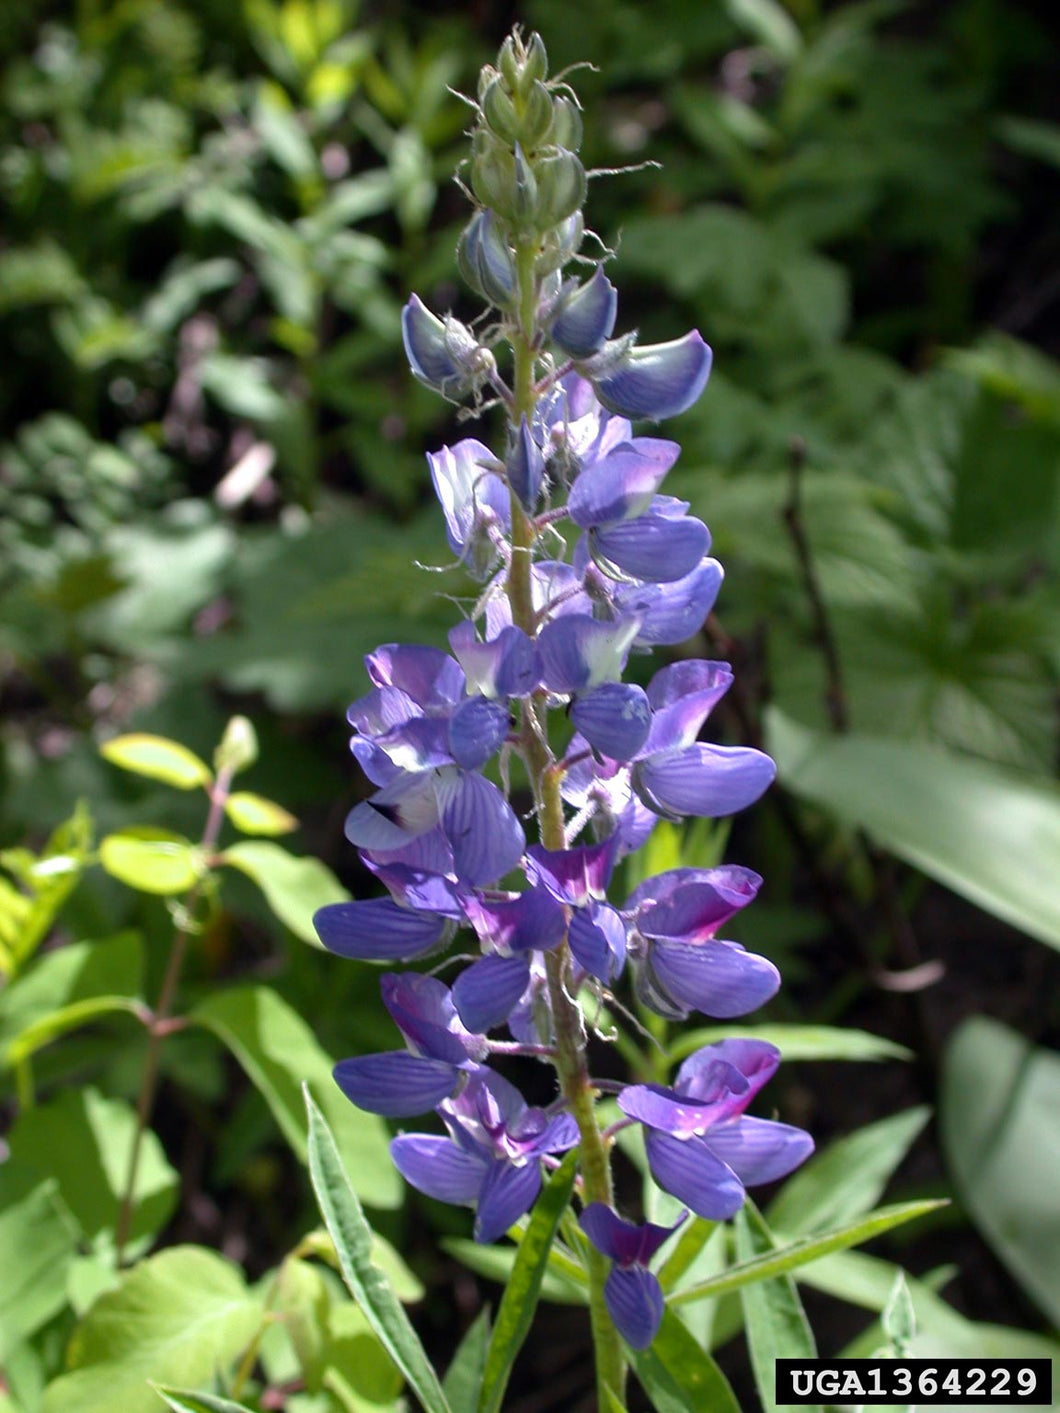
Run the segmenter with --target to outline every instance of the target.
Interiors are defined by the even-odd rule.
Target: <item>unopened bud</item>
[[[583,125],[580,111],[575,103],[565,96],[559,95],[551,99],[553,114],[552,141],[558,146],[577,153],[581,145],[583,134]]]
[[[542,278],[563,268],[573,257],[580,247],[584,231],[584,223],[580,209],[552,230],[545,233],[540,252],[535,262],[535,272]]]
[[[402,313],[402,328],[405,350],[413,373],[419,380],[448,398],[459,399],[478,387],[491,373],[495,365],[492,352],[480,345],[465,325],[450,316],[443,321],[434,316],[414,293]]]
[[[498,222],[490,210],[477,212],[461,237],[457,253],[459,267],[464,278],[472,287],[497,308],[508,308],[515,298],[516,278],[512,254]]]
[[[536,82],[531,85],[526,97],[522,116],[518,125],[518,138],[525,151],[535,151],[549,139],[553,122],[553,103],[547,88],[541,82]]]
[[[598,266],[592,278],[579,288],[575,285],[573,289],[563,300],[552,327],[552,338],[569,356],[582,359],[590,357],[600,349],[613,332],[617,311],[617,291]]]
[[[221,740],[214,753],[214,767],[218,774],[225,772],[233,776],[251,766],[258,759],[258,743],[254,726],[247,717],[238,715],[229,719]]]
[[[544,231],[556,226],[581,208],[587,195],[587,179],[584,167],[577,156],[571,152],[561,149],[553,155],[540,158],[536,167],[537,196],[535,211],[537,229]]]
[[[514,145],[520,134],[520,126],[513,101],[509,95],[501,78],[496,76],[487,86],[480,101],[483,116],[491,131],[509,146]]]

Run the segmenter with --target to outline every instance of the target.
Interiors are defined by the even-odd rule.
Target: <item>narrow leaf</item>
[[[750,1356],[757,1389],[764,1413],[777,1413],[778,1406],[775,1399],[775,1368],[777,1358],[816,1358],[816,1345],[794,1281],[787,1273],[766,1279],[762,1276],[741,1288],[741,1298]],[[749,1200],[734,1219],[736,1251],[743,1265],[768,1257],[773,1249],[773,1238],[760,1214]]]
[[[759,1281],[787,1274],[801,1266],[837,1251],[861,1244],[895,1227],[948,1205],[945,1200],[921,1200],[877,1209],[858,1221],[823,1235],[808,1237],[774,1248],[764,1248],[751,1258],[745,1258],[721,1274],[670,1296],[670,1304],[686,1304],[708,1297],[714,1297]]]
[[[638,1377],[658,1413],[700,1413],[707,1408],[713,1413],[740,1413],[740,1408],[727,1379],[711,1355],[701,1348],[695,1337],[672,1310],[667,1310],[658,1334],[650,1347],[636,1354],[634,1362]]]
[[[312,924],[313,915],[319,908],[332,903],[348,901],[349,895],[328,868],[317,859],[293,856],[280,846],[267,842],[248,841],[234,845],[222,854],[222,862],[243,872],[260,888],[273,912],[297,937],[315,946],[321,945]]]
[[[881,1061],[893,1059],[908,1060],[912,1058],[912,1051],[890,1040],[861,1031],[820,1025],[768,1024],[759,1026],[719,1026],[698,1028],[678,1035],[667,1049],[668,1057],[672,1064],[685,1058],[696,1050],[724,1039],[741,1038],[760,1040],[773,1044],[780,1050],[785,1061]]]
[[[253,1413],[246,1405],[214,1394],[195,1392],[152,1384],[156,1392],[175,1413]]]
[[[565,1157],[536,1202],[500,1304],[490,1343],[478,1404],[478,1413],[498,1413],[515,1360],[529,1331],[538,1301],[551,1247],[561,1219],[570,1202],[577,1163],[577,1149]]]
[[[280,805],[252,792],[237,791],[228,796],[225,802],[225,811],[232,824],[243,833],[262,836],[279,836],[289,833],[298,827],[298,820]]]
[[[384,1275],[372,1262],[372,1233],[341,1161],[331,1130],[306,1087],[305,1098],[309,1121],[308,1150],[310,1176],[323,1218],[333,1239],[344,1279],[381,1342],[428,1413],[452,1413],[437,1377],[404,1310]]]
[[[659,1282],[665,1293],[674,1288],[699,1257],[707,1243],[717,1229],[717,1223],[696,1216],[682,1233],[658,1274]]]
[[[442,1248],[479,1276],[507,1286],[517,1257],[517,1247],[484,1246],[466,1238],[442,1238]],[[568,1256],[554,1246],[550,1252],[541,1288],[541,1298],[551,1303],[572,1304],[586,1304],[588,1297],[588,1278],[584,1269]],[[509,1233],[515,1239],[521,1239],[514,1229]]]
[[[766,1215],[771,1231],[795,1236],[833,1227],[861,1216],[878,1202],[888,1182],[928,1120],[931,1111],[922,1105],[871,1124],[841,1139],[817,1155],[786,1183]]]
[[[491,1333],[491,1311],[487,1305],[482,1310],[461,1341],[444,1377],[442,1387],[453,1413],[475,1413],[484,1372]]]
[[[114,738],[101,746],[100,751],[104,758],[121,769],[165,783],[179,789],[188,789],[211,784],[213,778],[209,767],[194,753],[179,743],[166,738],[145,733],[132,733]]]
[[[142,1015],[142,1004],[133,998],[125,996],[100,996],[80,1000],[63,1007],[25,1027],[3,1052],[2,1061],[5,1066],[15,1066],[29,1058],[44,1046],[60,1036],[108,1015],[119,1013]]]
[[[612,1390],[609,1385],[603,1385],[603,1413],[627,1413],[625,1405]]]
[[[278,993],[265,986],[243,986],[210,994],[190,1012],[188,1020],[211,1031],[233,1054],[266,1101],[287,1142],[302,1163],[307,1160],[301,1089],[306,1082],[325,1114],[347,1169],[355,1173],[359,1197],[373,1207],[395,1208],[402,1200],[402,1185],[389,1156],[388,1132],[381,1118],[356,1110],[339,1090],[332,1077],[333,1062],[302,1018]]]

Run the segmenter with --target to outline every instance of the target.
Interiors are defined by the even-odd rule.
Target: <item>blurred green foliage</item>
[[[321,1075],[326,1053],[389,1044],[372,976],[310,952],[300,889],[322,886],[303,856],[322,853],[356,887],[340,842],[342,812],[359,786],[343,755],[341,708],[360,690],[362,653],[396,637],[440,643],[466,582],[451,566],[421,454],[459,432],[445,406],[409,378],[400,350],[399,312],[410,290],[463,313],[452,253],[467,204],[451,180],[468,115],[460,94],[508,27],[508,10],[328,0],[25,2],[0,12],[0,706],[0,972],[26,972],[2,997],[0,1054],[29,1031],[45,1101],[8,1138],[12,1154],[44,1151],[55,1113],[78,1142],[68,1161],[99,1168],[95,1206],[78,1212],[67,1170],[40,1170],[35,1188],[8,1192],[0,1252],[23,1225],[82,1262],[67,1291],[43,1283],[10,1338],[44,1335],[4,1372],[19,1409],[36,1408],[70,1325],[107,1283],[83,1233],[112,1219],[117,1188],[101,1166],[102,1141],[128,1145],[137,1052],[128,1013],[158,990],[167,905],[91,865],[93,835],[129,842],[134,825],[196,838],[196,800],[121,775],[98,756],[100,741],[131,731],[171,736],[207,757],[233,707],[255,717],[263,746],[251,783],[305,820],[293,858],[269,840],[239,843],[191,972],[198,1019],[165,1052],[194,1122],[208,1114],[205,1189],[254,1208],[255,1275],[275,1266],[300,1348],[263,1336],[262,1359],[273,1382],[311,1370],[303,1413],[392,1404],[398,1390],[376,1351],[367,1390],[349,1384],[374,1345],[337,1286],[291,1252],[278,1129],[298,1151],[297,1068]],[[716,350],[709,391],[672,431],[685,448],[673,482],[710,524],[729,579],[698,656],[734,654],[744,695],[721,721],[734,740],[769,730],[787,789],[739,844],[772,883],[752,922],[757,943],[807,980],[784,1020],[846,1025],[877,969],[917,962],[894,948],[894,883],[874,851],[879,844],[913,865],[896,889],[915,914],[926,875],[1060,947],[1051,888],[1060,856],[1056,772],[1060,683],[1060,352],[1056,339],[1060,141],[1047,8],[970,0],[927,6],[882,0],[528,1],[521,17],[544,34],[556,69],[583,61],[587,162],[628,172],[592,181],[589,214],[622,295],[618,328],[665,340],[695,322]],[[960,1124],[979,1073],[967,1030],[947,1058],[942,1096],[946,1155],[969,1213],[1044,1316],[1055,1321],[1056,1286],[1010,1218],[1011,1193],[973,1173],[982,1156]],[[166,1251],[136,1270],[171,1289],[165,1262],[192,1261],[188,1280],[235,1310],[230,1360],[260,1318],[260,1297],[233,1268]],[[894,1288],[889,1262],[842,1252],[807,1269],[806,1282],[878,1314]],[[92,1336],[46,1408],[85,1407],[107,1387],[109,1350]],[[919,1329],[966,1353],[977,1330],[937,1298],[930,1275],[909,1287]],[[1036,1050],[1030,1093],[1008,1086],[1013,1153],[1046,1116],[1051,1057]],[[175,1172],[159,1146],[143,1166],[153,1236],[171,1214]],[[103,998],[94,1026],[51,1050],[45,1015]],[[1060,1012],[1045,990],[1008,1020],[1060,1042]],[[887,762],[912,743],[901,764],[929,799],[908,828]],[[1005,809],[1033,796],[1035,829],[1025,848],[1004,831]],[[930,821],[952,798],[967,827],[940,840]],[[718,1341],[744,1318],[731,1300],[701,1333]],[[863,1216],[905,1152],[885,1146],[880,1186],[851,1210]],[[1008,846],[999,856],[972,818],[972,796]],[[838,935],[845,956],[814,986],[814,966]],[[19,1051],[0,1077],[0,1101],[15,1106]],[[927,1044],[907,1010],[891,1042]],[[254,1081],[233,1090],[219,1040]],[[295,1050],[283,1065],[268,1040],[277,1028]],[[766,1226],[742,1233],[747,1250],[767,1248]],[[184,1380],[179,1347],[158,1377]],[[329,1359],[347,1391],[318,1382]],[[139,1308],[130,1283],[107,1298]],[[686,839],[686,860],[719,841]],[[708,1242],[699,1274],[720,1268]],[[57,1090],[90,1083],[76,1104]],[[69,945],[34,957],[52,935]]]

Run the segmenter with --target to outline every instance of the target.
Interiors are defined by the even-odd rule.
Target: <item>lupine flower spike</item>
[[[468,325],[412,296],[402,321],[411,372],[446,398],[480,406],[487,387],[506,416],[492,446],[471,437],[427,456],[452,555],[482,587],[476,611],[451,630],[448,648],[387,643],[366,657],[368,688],[349,708],[353,752],[371,787],[349,816],[345,832],[388,896],[324,907],[315,920],[324,946],[342,956],[387,964],[382,996],[404,1046],[339,1063],[335,1080],[360,1108],[398,1120],[435,1110],[446,1133],[403,1133],[392,1141],[393,1160],[408,1182],[435,1199],[475,1207],[475,1239],[494,1242],[534,1206],[547,1169],[576,1146],[599,1386],[622,1393],[626,1352],[650,1345],[663,1318],[664,1294],[648,1263],[677,1226],[637,1225],[614,1210],[610,1132],[640,1123],[654,1182],[699,1216],[722,1221],[740,1209],[746,1188],[789,1173],[813,1148],[806,1133],[746,1111],[780,1059],[768,1044],[727,1040],[694,1053],[670,1086],[632,1083],[621,1090],[619,1125],[601,1129],[587,1057],[587,1022],[605,995],[631,984],[636,1003],[668,1019],[741,1017],[769,1000],[781,982],[773,963],[718,934],[755,896],[762,880],[740,866],[671,869],[615,897],[622,859],[643,845],[661,819],[727,816],[754,803],[772,782],[775,767],[761,751],[699,740],[711,712],[733,681],[727,663],[683,658],[638,681],[623,680],[633,657],[689,639],[711,609],[723,580],[706,525],[665,488],[681,447],[631,423],[675,416],[695,403],[710,376],[711,352],[697,330],[656,346],[621,328],[618,294],[600,262],[586,275],[579,112],[566,83],[550,82],[544,44],[515,32],[480,78],[470,156],[461,177],[476,206],[458,249],[460,271],[493,314]],[[493,1063],[512,1053],[531,1054],[555,1067],[557,1096],[546,1109],[529,1106]],[[525,834],[528,800],[511,798],[502,760],[521,755],[531,787],[536,839]],[[469,962],[450,979],[393,968],[444,953],[452,943]]]

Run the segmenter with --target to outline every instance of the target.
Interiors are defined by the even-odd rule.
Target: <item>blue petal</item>
[[[543,886],[530,888],[510,899],[497,900],[468,897],[465,901],[465,913],[480,939],[503,953],[521,953],[549,950],[563,942],[566,931],[566,917],[558,901]]]
[[[405,1051],[395,1051],[343,1060],[334,1067],[334,1078],[345,1094],[361,1109],[388,1117],[403,1117],[426,1113],[451,1094],[461,1077],[461,1071],[454,1065],[442,1061],[415,1056]]]
[[[736,943],[710,940],[698,944],[656,940],[650,947],[649,962],[655,983],[683,1008],[695,1010],[711,1017],[726,1019],[744,1015],[764,1004],[777,993],[781,979],[777,968],[765,958],[746,951]]]
[[[576,727],[596,751],[612,760],[626,762],[635,757],[647,741],[652,722],[652,713],[644,689],[634,684],[606,682],[578,696],[572,704],[570,714]]]
[[[473,625],[465,620],[449,633],[450,646],[466,675],[468,692],[501,699],[527,696],[539,685],[540,665],[535,644],[522,630],[514,626],[505,627],[496,637],[482,643],[477,639]]]
[[[564,850],[549,850],[540,845],[532,845],[527,852],[527,875],[533,885],[542,885],[558,900],[580,908],[594,898],[603,900],[615,861],[615,843],[612,837],[597,844],[580,845]]]
[[[385,852],[401,849],[419,836],[429,833],[438,824],[438,808],[431,771],[412,774],[403,774],[368,800],[354,807],[345,821],[345,834],[350,842],[363,849]]]
[[[645,1145],[651,1172],[659,1185],[698,1215],[713,1221],[727,1220],[743,1205],[745,1194],[740,1180],[725,1163],[711,1153],[702,1139],[678,1139],[648,1128],[645,1132]]]
[[[717,1126],[704,1140],[711,1151],[736,1173],[742,1182],[748,1186],[774,1181],[787,1175],[808,1158],[815,1147],[809,1134],[793,1126],[773,1121],[744,1116]]]
[[[665,1308],[664,1296],[658,1279],[642,1265],[627,1268],[615,1267],[610,1272],[604,1286],[605,1303],[617,1330],[633,1350],[645,1350],[653,1341],[661,1324]]]
[[[480,776],[472,773],[454,772],[440,779],[437,789],[442,827],[452,848],[455,867],[458,877],[475,886],[490,886],[517,865],[525,847],[525,834],[516,816],[498,788]]]
[[[476,439],[465,439],[451,447],[445,447],[427,456],[434,488],[445,518],[448,543],[453,552],[478,577],[484,577],[499,555],[488,534],[492,525],[507,533],[510,528],[510,499],[507,487],[492,468],[499,464],[490,449]]]
[[[681,448],[673,441],[636,437],[632,442],[620,444],[593,465],[585,467],[578,475],[568,499],[567,509],[574,523],[584,529],[613,525],[629,518],[636,517],[648,510],[665,476],[678,457]]]
[[[453,705],[463,697],[465,685],[464,675],[458,664],[441,649],[428,646],[392,643],[382,645],[364,657],[365,666],[373,683],[380,688],[388,687],[400,689],[422,708],[445,708]]]
[[[453,927],[451,922],[435,913],[413,910],[399,905],[388,897],[328,905],[314,913],[313,923],[323,945],[334,954],[364,960],[387,961],[406,961],[426,955],[444,945],[452,937]]]
[[[625,925],[616,910],[605,904],[594,902],[585,907],[575,909],[571,918],[568,936],[571,953],[580,966],[590,974],[605,982],[621,974],[625,959],[626,943]]]
[[[590,377],[600,402],[612,412],[631,418],[665,419],[685,411],[698,399],[708,380],[712,359],[711,350],[696,330],[680,339],[663,344],[628,347],[617,359],[606,359],[606,354],[598,356],[604,367],[595,375],[587,368],[583,370]]]
[[[666,513],[656,506],[639,516],[589,533],[593,558],[603,571],[619,577],[624,575],[654,583],[674,582],[684,578],[699,565],[710,546],[710,536],[705,523],[689,515]]]
[[[410,1047],[416,1054],[460,1066],[466,1066],[469,1055],[485,1059],[486,1049],[480,1036],[469,1033],[460,1021],[449,987],[435,977],[411,972],[385,974],[381,979],[380,988],[384,1004]]]
[[[518,429],[509,429],[509,443],[505,460],[508,483],[525,509],[532,514],[537,504],[544,476],[544,456],[533,437],[525,413]]]
[[[466,699],[455,708],[448,724],[448,746],[453,760],[465,769],[476,770],[482,767],[496,752],[504,742],[511,727],[511,719],[507,706],[481,696],[473,696]]]
[[[478,1243],[489,1244],[500,1239],[515,1222],[529,1210],[537,1199],[542,1183],[539,1160],[532,1159],[520,1167],[503,1160],[494,1160],[488,1169],[479,1194],[478,1209],[474,1229],[474,1238]]]
[[[612,334],[617,313],[617,292],[599,265],[591,278],[566,300],[562,311],[552,325],[552,338],[569,356],[576,358],[587,358],[596,353]]]
[[[563,614],[545,625],[537,640],[541,661],[543,682],[551,691],[564,694],[582,691],[607,680],[618,680],[641,623],[635,618],[610,623],[597,620],[586,614]]]
[[[638,647],[680,644],[697,633],[715,604],[723,579],[723,569],[716,559],[706,558],[698,568],[682,578],[669,583],[617,586],[612,601],[618,614],[635,613],[644,619],[636,641]]]
[[[639,762],[633,767],[633,785],[648,807],[664,815],[678,816],[691,815],[717,818],[732,814],[747,807],[759,798],[773,781],[776,771],[774,762],[762,752],[749,747],[725,747],[700,742],[680,749],[661,753]]]
[[[672,1089],[656,1084],[628,1085],[619,1096],[619,1107],[625,1115],[660,1131],[684,1139],[705,1134],[714,1124],[739,1112],[743,1095],[747,1088],[746,1081],[730,1066],[718,1061],[716,1082],[712,1094],[700,1100],[682,1096]]]
[[[498,956],[490,956],[477,961],[465,969],[455,981],[452,994],[454,1003],[462,1021],[472,1032],[483,1033],[504,1023],[524,992],[529,981],[530,969],[528,960],[523,957],[506,958]]]
[[[396,1167],[409,1183],[430,1197],[452,1204],[474,1203],[482,1184],[487,1160],[468,1153],[450,1139],[436,1136],[415,1134],[399,1136],[391,1141],[390,1153]]]
[[[698,1095],[718,1059],[735,1067],[748,1080],[747,1103],[753,1098],[776,1072],[781,1061],[781,1053],[777,1047],[765,1041],[743,1038],[732,1038],[703,1047],[689,1055],[682,1063],[677,1073],[675,1087],[681,1094]]]

